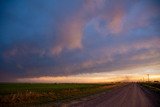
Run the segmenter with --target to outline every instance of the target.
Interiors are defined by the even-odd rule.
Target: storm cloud
[[[7,1],[1,1],[0,6],[0,48],[0,81],[15,81],[19,78],[50,76],[66,76],[80,74],[108,72],[130,69],[136,67],[141,67],[150,65],[160,65],[160,2],[157,0],[118,0],[114,1],[108,0],[67,0],[63,1],[59,0],[33,0],[35,1],[27,0],[9,0]]]

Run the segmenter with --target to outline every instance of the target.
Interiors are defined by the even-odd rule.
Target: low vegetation
[[[16,105],[27,104],[37,104],[51,102],[59,102],[68,101],[79,98],[83,97],[100,92],[108,90],[112,88],[120,85],[120,83],[102,84],[56,84],[38,83],[31,84],[29,83],[1,83],[0,86],[0,105]]]
[[[140,83],[140,85],[141,85],[156,93],[157,94],[159,94],[160,96],[160,82],[143,82],[145,83]]]

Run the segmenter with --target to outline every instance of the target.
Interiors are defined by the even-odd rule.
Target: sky
[[[0,3],[0,82],[76,82],[102,82],[125,81],[147,81],[147,74],[150,74],[150,78],[152,81],[156,80],[160,80],[160,0],[1,0]]]

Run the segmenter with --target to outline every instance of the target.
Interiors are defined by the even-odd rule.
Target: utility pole
[[[149,74],[147,74],[148,78],[148,83],[149,81]]]

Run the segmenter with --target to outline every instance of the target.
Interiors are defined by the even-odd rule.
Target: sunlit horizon
[[[148,73],[149,75],[149,81],[152,82],[156,81],[160,81],[159,66],[155,65],[156,66],[149,66],[136,68],[129,70],[123,70],[108,72],[95,73],[79,74],[75,75],[61,76],[46,76],[36,77],[20,78],[16,80],[16,82],[20,82],[25,83],[25,82],[42,83],[100,83],[117,82],[148,82]]]

